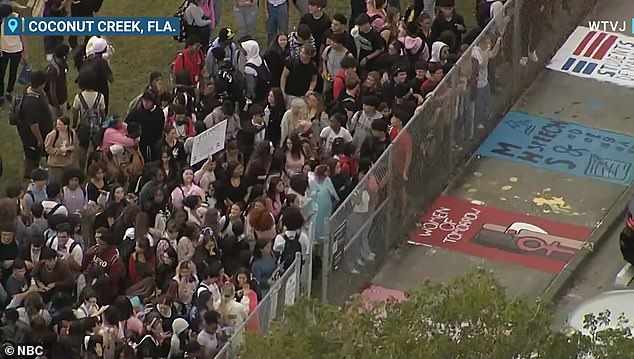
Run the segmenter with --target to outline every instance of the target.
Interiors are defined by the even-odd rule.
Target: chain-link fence
[[[327,224],[328,237],[323,248],[323,265],[321,287],[322,300],[341,303],[351,294],[359,291],[376,273],[391,250],[403,242],[421,214],[443,190],[497,124],[502,116],[527,87],[534,81],[546,62],[594,5],[597,0],[508,0],[500,13],[495,16],[471,46],[467,49],[431,95],[352,193],[330,218]]]
[[[271,287],[267,295],[260,301],[255,309],[240,326],[234,329],[232,336],[223,346],[221,350],[215,356],[216,359],[233,359],[238,357],[240,347],[244,341],[247,332],[258,332],[266,335],[270,327],[272,321],[284,321],[284,310],[286,306],[294,304],[296,300],[300,295],[302,264],[302,255],[298,252],[293,263]]]
[[[229,340],[214,358],[221,359],[233,359],[238,356],[239,348],[245,337],[245,331],[252,331],[267,334],[272,321],[283,321],[286,306],[294,304],[298,297],[309,297],[312,290],[314,247],[317,242],[315,238],[315,226],[314,215],[317,211],[317,203],[310,200],[302,208],[304,214],[307,219],[303,231],[308,237],[310,241],[307,252],[303,254],[297,253],[293,264],[274,282],[266,296],[259,302],[255,309],[248,317],[244,323],[236,329]]]

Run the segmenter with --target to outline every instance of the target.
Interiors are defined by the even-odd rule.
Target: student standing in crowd
[[[8,297],[0,305],[20,308],[4,316],[31,337],[47,332],[65,348],[67,337],[53,333],[54,324],[67,325],[91,355],[102,349],[111,357],[180,358],[197,352],[209,357],[220,351],[234,331],[252,315],[245,327],[255,331],[266,321],[254,309],[274,287],[279,272],[291,267],[297,253],[307,254],[320,237],[330,236],[323,224],[352,191],[352,212],[346,231],[351,235],[371,216],[381,200],[377,178],[365,178],[365,188],[353,190],[391,144],[403,158],[391,159],[400,205],[404,208],[412,158],[411,140],[405,126],[424,96],[431,96],[457,58],[465,23],[450,0],[438,0],[440,14],[434,19],[427,0],[408,1],[402,22],[394,0],[350,0],[352,17],[325,14],[326,0],[293,1],[301,10],[296,30],[286,35],[290,2],[273,0],[260,2],[267,12],[266,44],[256,42],[257,0],[191,0],[184,13],[188,24],[185,50],[173,54],[174,89],[168,89],[157,69],[136,69],[151,74],[127,100],[130,108],[109,110],[113,68],[126,65],[112,58],[112,48],[104,38],[90,37],[76,78],[80,92],[74,96],[69,117],[65,117],[67,48],[58,38],[46,38],[46,53],[53,55],[46,72],[33,71],[15,119],[24,154],[24,177],[32,182],[26,189],[18,183],[7,186],[7,198],[0,200],[0,257],[3,272],[0,282]],[[488,118],[489,92],[487,62],[500,50],[486,42],[469,53],[477,73],[477,111],[481,120]],[[8,82],[0,95],[12,93],[18,64],[25,49],[19,37],[0,35],[0,69],[3,76],[9,71]],[[354,273],[374,258],[370,225],[366,227],[354,249]],[[201,142],[221,150],[207,153],[195,137],[226,120],[224,143],[217,136]],[[220,10],[227,1],[233,5],[238,27],[236,34],[222,23]],[[73,15],[91,16],[100,6],[81,12],[78,5],[102,3],[76,0],[70,6]],[[46,16],[64,11],[61,0],[48,0]],[[138,173],[124,169],[133,162],[132,153],[142,153]],[[14,16],[10,7],[0,5],[0,16]],[[315,223],[315,237],[308,237],[307,222]],[[212,29],[219,28],[216,40],[209,42]],[[108,113],[126,113],[124,120]]]
[[[31,84],[26,89],[19,112],[18,132],[22,141],[24,156],[24,178],[28,179],[32,170],[39,166],[39,162],[44,154],[44,140],[46,136],[53,128],[53,123],[51,113],[46,99],[44,90],[47,81],[47,77],[45,73],[41,71],[35,71],[31,76]]]
[[[2,56],[0,56],[0,107],[5,101],[5,95],[9,100],[13,93],[18,71],[19,65],[22,59],[26,59],[26,52],[25,45],[21,36],[7,35],[4,32],[4,26],[0,31],[0,49]],[[20,15],[12,10],[11,5],[5,3],[0,5],[0,19],[11,18],[16,18]],[[6,89],[5,86],[5,78],[7,78]]]

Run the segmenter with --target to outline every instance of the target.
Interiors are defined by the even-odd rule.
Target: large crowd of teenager
[[[234,0],[235,30],[221,25],[227,21],[220,0],[189,0],[179,9],[184,49],[175,55],[168,71],[149,71],[147,86],[139,88],[126,109],[110,109],[110,90],[117,90],[117,79],[109,64],[120,60],[109,40],[101,37],[43,37],[48,65],[41,71],[32,71],[26,88],[16,88],[19,66],[27,53],[21,37],[0,33],[0,98],[21,141],[24,157],[24,183],[3,183],[6,192],[0,202],[0,309],[3,313],[0,339],[4,343],[43,344],[46,358],[212,358],[253,311],[298,253],[315,253],[313,272],[319,273],[319,250],[310,251],[326,233],[325,222],[398,135],[489,20],[501,12],[501,1],[474,0],[479,28],[468,31],[452,0],[409,0],[402,10],[398,0],[350,0],[351,14],[328,14],[326,0]],[[487,116],[488,60],[496,55],[500,42],[494,39],[472,51],[477,115]],[[95,16],[103,2],[83,0],[38,0],[42,17]],[[226,121],[225,147],[197,163],[190,163],[196,135]],[[360,226],[378,203],[378,184],[356,197],[350,221]],[[0,19],[15,18],[24,6],[12,1],[1,1]],[[366,240],[351,271],[357,274],[374,255]],[[257,16],[266,10],[266,44],[255,41]],[[412,148],[398,167],[403,181],[408,181]],[[289,31],[289,10],[302,14],[293,31]],[[246,330],[259,330],[258,318],[246,322]],[[69,93],[71,81],[76,81],[79,93]],[[68,78],[71,66],[77,69],[77,78]],[[309,239],[307,224],[311,222],[315,233]]]

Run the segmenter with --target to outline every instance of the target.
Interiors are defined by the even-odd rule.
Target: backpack
[[[182,4],[181,4],[176,12],[173,17],[175,17],[179,19],[180,26],[180,30],[178,35],[173,36],[174,41],[183,42],[186,40],[187,34],[187,27],[185,19],[185,11],[188,6],[188,1],[184,0]]]
[[[369,22],[371,26],[373,24],[375,20],[380,19],[384,19],[384,17],[383,16],[379,14],[376,14],[372,16],[369,18]]]
[[[48,218],[55,214],[59,208],[60,208],[64,205],[62,203],[58,203],[49,211],[48,212],[44,217],[44,218]]]
[[[138,95],[129,103],[127,112],[126,117],[135,109],[141,100],[143,94],[142,93]]]
[[[427,45],[423,40],[422,44],[416,52],[411,52],[410,50],[406,49],[404,51],[409,61],[409,65],[411,69],[415,68],[416,61],[417,63],[421,58],[421,56],[425,50],[427,46]]]
[[[62,73],[60,66],[56,63],[55,59],[52,59],[48,64],[46,68],[46,70],[47,74],[50,69],[54,70],[55,76],[55,81],[59,78]],[[49,82],[47,82],[45,88],[45,89],[48,92],[46,93],[50,92],[50,87]]]
[[[271,87],[271,74],[267,64],[265,60],[262,60],[262,63],[259,67],[252,63],[246,63],[245,67],[249,67],[256,71],[257,75],[255,93],[255,97],[254,102],[260,102],[265,100],[268,92]]]
[[[101,93],[97,92],[97,95],[92,106],[88,105],[82,93],[77,94],[81,105],[81,114],[77,132],[78,139],[81,144],[86,145],[91,141],[96,145],[100,142],[98,139],[102,124],[102,120],[99,111],[99,105],[101,98]]]
[[[56,235],[47,239],[45,243],[45,246],[53,249],[52,246],[56,237]],[[78,241],[74,241],[71,245],[69,249],[69,254],[72,254],[73,250],[80,244]]]
[[[9,125],[16,126],[20,123],[21,119],[20,117],[21,115],[22,106],[25,96],[33,96],[25,93],[21,94],[17,94],[13,96],[10,108],[9,121]]]
[[[28,190],[26,193],[26,195],[28,195],[31,199],[31,203],[34,204],[35,204],[35,195],[32,190]]]
[[[193,292],[192,297],[191,303],[194,304],[199,294],[199,290],[201,294],[202,293],[206,291],[210,292],[210,291],[201,281],[195,291]],[[202,291],[201,289],[202,287]]]
[[[222,84],[221,86],[216,85],[217,88],[225,89],[225,99],[229,99],[236,103],[241,103],[244,99],[244,94],[246,86],[245,78],[240,72],[235,70],[233,67],[223,68],[219,69],[218,74],[215,80]]]
[[[283,269],[286,270],[294,263],[296,253],[301,253],[302,249],[299,239],[300,233],[298,232],[295,238],[291,239],[285,234],[283,234],[284,242],[284,248],[282,252],[280,257],[280,261],[283,266]]]

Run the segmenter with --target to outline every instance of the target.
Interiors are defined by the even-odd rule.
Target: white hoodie
[[[167,359],[175,358],[180,351],[181,345],[184,345],[186,343],[181,343],[179,336],[181,334],[190,326],[185,319],[181,318],[176,318],[172,324],[172,333],[170,344],[170,350]]]
[[[438,41],[437,41],[432,44],[431,59],[428,61],[431,63],[438,63],[443,66],[446,62],[446,60],[441,59],[441,55],[443,48],[448,48],[448,45],[442,42]]]

